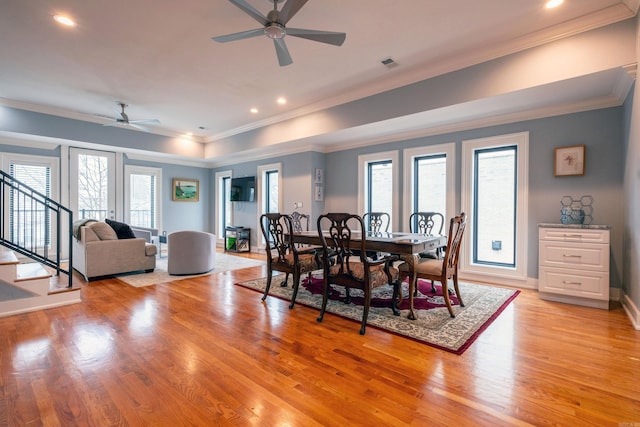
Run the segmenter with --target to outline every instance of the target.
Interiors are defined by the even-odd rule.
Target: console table
[[[239,226],[227,226],[225,229],[225,252],[250,252],[250,228]]]

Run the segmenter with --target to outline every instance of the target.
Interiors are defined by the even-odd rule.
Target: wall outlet
[[[301,208],[303,207],[303,202],[294,202],[293,205],[294,209]]]

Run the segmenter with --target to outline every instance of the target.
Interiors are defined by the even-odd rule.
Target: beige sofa
[[[119,239],[114,230],[107,224],[103,222],[91,222],[80,226],[74,231],[73,246],[73,267],[84,276],[87,281],[93,278],[129,272],[140,271],[150,272],[154,270],[156,265],[156,256],[157,250],[155,244],[149,244],[142,238]]]

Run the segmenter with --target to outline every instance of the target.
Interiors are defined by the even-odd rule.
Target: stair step
[[[15,282],[26,281],[31,280],[46,279],[51,278],[52,275],[47,270],[43,268],[41,264],[35,263],[26,263],[22,264],[18,264],[17,268],[17,272]]]
[[[16,256],[13,251],[0,251],[0,265],[4,265],[19,264],[19,262]]]

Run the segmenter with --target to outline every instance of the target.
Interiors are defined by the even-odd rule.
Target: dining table
[[[423,252],[436,250],[436,249],[447,245],[447,236],[438,234],[434,235],[416,233],[400,232],[366,232],[365,243],[365,247],[367,251],[371,251],[397,254],[409,267],[409,271],[413,271],[414,265],[419,258],[419,254]],[[295,243],[318,246],[322,246],[322,240],[319,235],[318,231],[302,231],[293,233],[293,242]],[[414,308],[414,286],[413,281],[409,280],[409,312],[407,317],[414,321],[417,317]],[[355,232],[351,234],[351,239],[355,242],[360,242],[362,238],[362,232]]]

